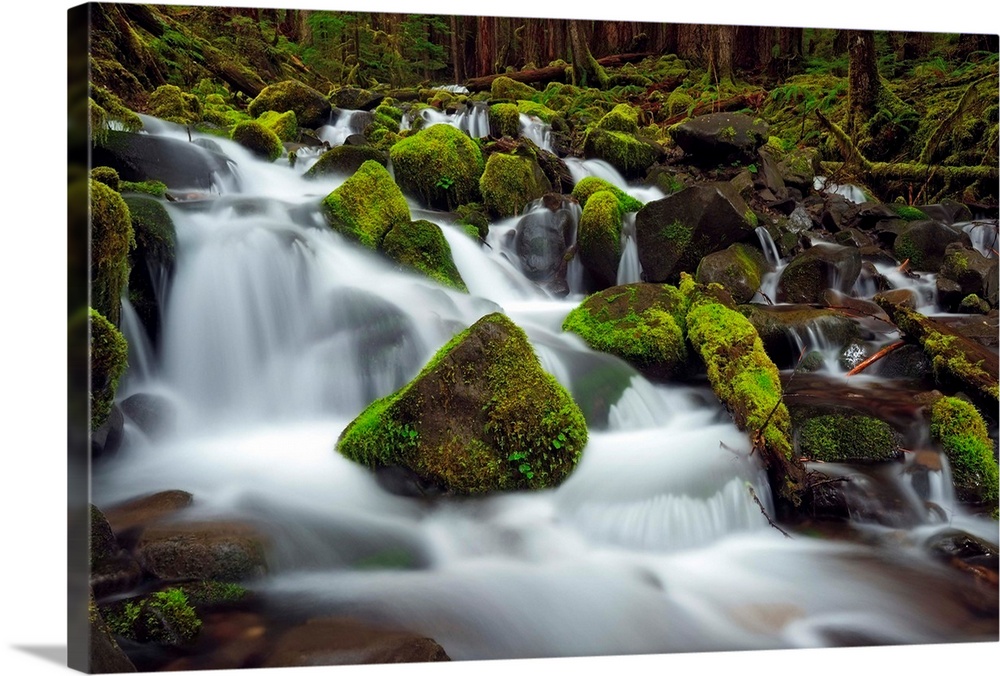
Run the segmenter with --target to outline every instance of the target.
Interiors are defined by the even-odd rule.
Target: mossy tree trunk
[[[849,84],[848,113],[846,131],[852,138],[856,138],[866,122],[875,114],[881,86],[878,72],[874,40],[874,34],[870,31],[850,31],[848,38],[849,62]]]
[[[712,25],[710,29],[709,60],[709,71],[711,79],[720,86],[733,86],[733,60],[735,39],[737,30],[735,26],[720,26]]]
[[[579,20],[569,20],[568,25],[568,38],[572,53],[572,62],[576,84],[582,87],[590,87],[603,88],[607,83],[607,76],[592,54],[587,44],[585,31]]]

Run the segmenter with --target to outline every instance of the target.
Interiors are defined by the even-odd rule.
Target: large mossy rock
[[[943,448],[950,464],[957,497],[963,501],[991,505],[995,513],[998,496],[998,466],[992,442],[988,434],[986,424],[978,410],[971,403],[955,397],[941,397],[931,407],[930,429],[932,438]]]
[[[130,272],[129,253],[135,248],[135,237],[128,206],[121,195],[104,184],[90,179],[90,259],[91,305],[115,326],[120,326],[121,306],[121,297],[127,286]]]
[[[610,191],[600,191],[590,196],[581,214],[578,237],[578,251],[581,263],[600,289],[615,285],[622,252],[621,241],[622,219],[625,212],[615,194]]]
[[[494,217],[512,217],[521,214],[525,206],[541,197],[552,190],[552,185],[537,161],[531,157],[519,154],[495,153],[488,158],[479,185],[484,205]]]
[[[605,180],[595,176],[587,176],[578,181],[571,192],[572,196],[585,208],[590,196],[601,191],[610,191],[615,195],[623,209],[627,212],[636,212],[643,207],[643,203],[629,195],[619,188]]]
[[[425,129],[394,144],[389,151],[397,180],[403,191],[416,197],[426,206],[437,209],[452,210],[460,205],[480,201],[479,182],[486,166],[479,146],[463,132],[449,125],[437,124]]]
[[[265,87],[260,93],[248,106],[248,113],[256,118],[268,111],[282,112],[293,111],[300,126],[312,129],[316,129],[329,123],[332,111],[329,101],[318,91],[296,80],[288,80]]]
[[[507,76],[501,76],[494,79],[491,84],[491,99],[507,101],[530,100],[534,96],[540,93],[537,90],[526,84],[518,82]]]
[[[823,294],[828,288],[846,293],[852,289],[861,271],[862,259],[860,251],[855,247],[824,243],[818,243],[797,256],[784,268],[778,282],[777,293],[777,303],[823,303]]]
[[[800,454],[814,461],[843,463],[848,462],[884,462],[898,459],[901,453],[897,436],[891,426],[883,420],[863,415],[820,415],[806,419],[797,427]]]
[[[149,95],[149,110],[151,115],[157,118],[183,125],[194,125],[202,119],[202,103],[195,95],[183,91],[175,85],[166,84],[158,87]]]
[[[636,215],[637,241],[644,279],[648,282],[676,282],[681,272],[693,273],[704,256],[755,236],[754,231],[758,221],[751,209],[728,182],[696,185],[659,200],[647,203]]]
[[[386,153],[372,145],[361,145],[345,144],[331,149],[323,153],[312,167],[304,173],[304,178],[314,179],[326,176],[352,176],[368,160],[374,161],[384,166],[388,164],[388,157]]]
[[[584,144],[584,157],[604,160],[613,166],[627,179],[642,178],[650,167],[658,161],[664,151],[654,142],[637,135],[625,132],[595,128],[588,132]]]
[[[972,293],[979,296],[995,309],[998,303],[998,259],[988,259],[977,251],[958,242],[953,242],[946,247],[944,261],[940,270],[940,277],[953,281],[958,285],[960,294],[963,299]]]
[[[268,161],[274,161],[284,153],[284,148],[277,134],[262,123],[255,120],[248,120],[236,124],[231,133],[231,138],[259,158]]]
[[[680,123],[671,128],[670,133],[677,145],[701,164],[716,164],[722,162],[739,160],[752,161],[756,158],[756,150],[768,140],[768,125],[762,120],[740,113],[713,113],[696,117]]]
[[[505,137],[516,138],[520,135],[520,114],[516,105],[512,103],[498,103],[490,106],[489,111],[490,137],[499,138]]]
[[[908,260],[910,269],[917,271],[937,273],[943,264],[948,245],[959,241],[967,246],[971,245],[968,235],[956,229],[935,221],[926,220],[909,222],[896,238],[893,245],[894,254],[899,262]]]
[[[749,302],[760,288],[762,276],[767,269],[766,260],[759,249],[745,244],[734,244],[724,250],[712,253],[702,259],[698,266],[695,277],[696,281],[703,284],[718,283],[727,289],[735,302],[740,304]]]
[[[479,494],[494,491],[548,488],[559,484],[572,472],[587,441],[587,428],[581,411],[563,387],[541,367],[524,332],[503,315],[495,313],[482,318],[443,346],[416,378],[396,393],[373,402],[341,433],[336,449],[346,457],[374,469],[400,467],[414,473],[422,481],[456,494]]]
[[[299,127],[295,112],[290,110],[283,113],[275,111],[266,111],[260,115],[257,121],[272,132],[283,142],[296,142],[299,138]]]
[[[411,216],[405,198],[386,168],[376,161],[368,160],[357,171],[323,200],[323,213],[333,229],[371,249],[378,249],[387,233],[395,227],[409,223]]]
[[[381,250],[395,261],[408,268],[416,270],[443,285],[463,291],[468,290],[453,261],[450,247],[439,226],[426,220],[418,220],[397,225],[387,233],[382,243]]]
[[[619,357],[647,376],[658,379],[669,379],[683,374],[688,356],[685,341],[687,303],[679,291],[673,286],[639,283],[613,287],[593,294],[568,314],[563,324],[563,329],[577,334],[592,348]]]
[[[119,330],[96,310],[90,308],[90,389],[91,411],[91,429],[96,430],[108,419],[117,389],[119,380],[126,370],[128,347],[126,340]]]

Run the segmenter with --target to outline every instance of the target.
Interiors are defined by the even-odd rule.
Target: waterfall
[[[551,140],[551,126],[536,117],[527,115],[522,113],[519,116],[521,135],[531,140],[540,148],[549,152],[554,152]]]
[[[306,618],[346,614],[418,632],[439,642],[454,660],[833,646],[858,637],[876,643],[937,642],[967,638],[966,614],[950,597],[960,585],[919,544],[942,523],[931,513],[883,547],[877,538],[843,541],[799,535],[787,539],[767,522],[774,507],[760,455],[702,383],[653,383],[619,358],[590,349],[578,336],[561,330],[563,319],[581,301],[572,263],[568,272],[571,296],[559,299],[526,278],[503,244],[518,219],[494,222],[484,245],[433,213],[427,218],[440,225],[469,294],[443,287],[337,234],[324,223],[319,202],[336,184],[309,182],[284,162],[264,163],[228,140],[218,139],[221,150],[239,167],[240,183],[225,192],[169,206],[177,230],[176,265],[164,297],[162,345],[154,355],[136,338],[128,376],[128,392],[156,391],[178,405],[174,432],[156,440],[128,433],[120,452],[93,469],[93,501],[100,507],[158,490],[179,489],[195,494],[194,515],[252,523],[267,535],[269,572],[252,585],[267,613]],[[401,498],[382,489],[369,470],[335,452],[338,435],[371,402],[407,384],[445,342],[484,315],[501,310],[524,329],[543,368],[564,385],[588,417],[589,441],[575,470],[563,484],[547,490],[428,501]],[[606,162],[567,160],[574,179],[597,174],[630,194],[656,200],[656,190],[628,185]],[[948,479],[933,477],[922,495],[980,534],[987,528],[948,499]],[[620,280],[639,279],[633,213],[623,225],[624,250]],[[390,551],[400,563],[374,571],[362,562]],[[139,334],[135,319],[127,305],[123,315],[130,342]],[[800,337],[804,345],[822,343],[820,333]],[[772,242],[764,252],[778,259]]]

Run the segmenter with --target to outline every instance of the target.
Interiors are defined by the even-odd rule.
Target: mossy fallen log
[[[493,81],[500,77],[507,77],[517,82],[532,84],[554,82],[567,82],[567,69],[570,64],[562,64],[527,70],[495,74],[467,79],[463,85],[471,92],[483,91],[491,89]],[[597,64],[602,67],[618,67],[627,63],[638,62],[645,58],[656,55],[651,53],[635,53],[633,54],[620,54],[596,59]]]
[[[964,390],[985,410],[996,411],[998,406],[998,357],[984,346],[961,335],[942,323],[895,303],[883,296],[876,296],[875,300],[899,329],[905,338],[918,343],[930,359],[937,379],[941,385]]]
[[[753,450],[763,461],[780,518],[792,516],[801,506],[808,486],[804,467],[795,456],[791,435],[791,420],[789,412],[782,399],[782,388],[778,369],[766,353],[756,330],[747,318],[712,295],[708,288],[695,284],[687,275],[683,275],[680,287],[691,303],[686,317],[689,341],[706,366],[709,382],[716,395],[730,413],[737,426],[750,434]]]

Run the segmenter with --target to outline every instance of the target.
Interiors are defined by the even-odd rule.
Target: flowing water
[[[94,468],[93,501],[103,507],[157,490],[180,489],[194,493],[194,516],[252,521],[270,540],[269,574],[249,585],[277,607],[312,616],[345,614],[408,628],[437,640],[454,660],[986,640],[971,627],[965,578],[925,554],[923,541],[946,526],[957,526],[997,543],[996,524],[964,513],[942,489],[933,497],[946,506],[949,524],[930,511],[902,465],[879,479],[907,497],[908,527],[855,523],[866,536],[849,541],[794,534],[790,539],[767,523],[772,502],[764,474],[747,440],[706,388],[652,383],[614,357],[592,351],[575,336],[561,332],[561,321],[583,296],[552,297],[522,276],[496,239],[515,222],[495,223],[486,248],[440,220],[470,294],[458,293],[404,272],[325,227],[318,203],[341,179],[307,182],[286,163],[264,164],[231,142],[217,141],[238,168],[240,190],[167,206],[177,228],[176,270],[164,297],[162,342],[154,355],[126,307],[124,329],[135,348],[121,393],[157,393],[176,408],[176,430],[153,442],[128,425],[123,449]],[[431,501],[409,499],[384,492],[370,472],[334,451],[339,432],[370,402],[406,384],[443,343],[483,315],[499,309],[526,331],[542,363],[573,395],[588,419],[591,437],[576,471],[558,488],[538,492]],[[573,162],[573,173],[601,172],[646,201],[657,194],[628,186],[597,163]],[[165,125],[157,132],[186,139],[186,132]],[[946,466],[936,473],[937,485],[947,484]],[[637,279],[638,269],[622,270],[619,278]]]

